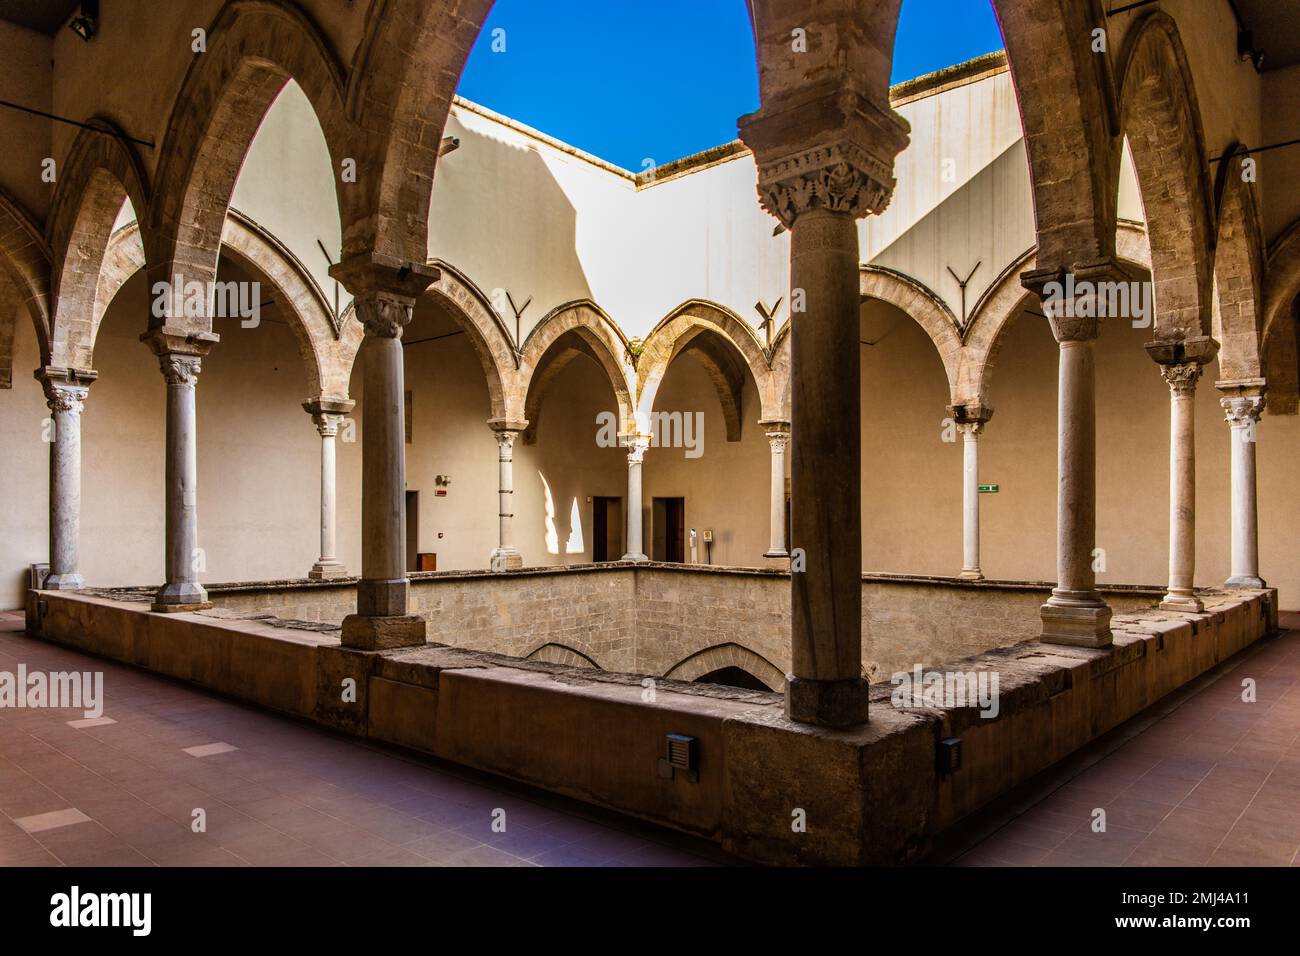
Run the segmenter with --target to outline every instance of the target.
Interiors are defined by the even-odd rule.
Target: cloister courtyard
[[[596,116],[600,82],[570,90],[574,110],[514,116],[474,93],[539,83],[582,48],[602,64],[642,53],[635,32],[615,52],[595,50],[620,5],[592,4],[565,47],[511,0],[99,0],[0,3],[0,867],[201,866],[1296,866],[1300,852],[1300,567],[1294,553],[1300,414],[1300,14],[1264,0],[973,0],[950,9],[987,20],[992,46],[907,71],[917,40],[908,12],[950,0],[716,0],[735,35],[681,39],[701,100],[742,60],[752,102],[689,153],[615,162],[583,137],[650,115]],[[931,40],[974,28],[928,21]]]

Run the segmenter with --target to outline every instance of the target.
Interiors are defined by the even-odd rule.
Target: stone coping
[[[708,565],[650,561],[639,562],[618,561],[610,562],[528,567],[498,571],[487,569],[469,569],[408,573],[411,583],[446,580],[459,581],[486,578],[506,580],[516,577],[596,573],[644,569],[686,574],[705,574],[757,578],[789,578],[790,571],[778,568]],[[861,580],[873,583],[951,587],[972,590],[1050,591],[1056,585],[1052,582],[997,579],[972,580],[951,576],[872,571],[864,572]],[[360,579],[355,575],[321,580],[302,578],[204,584],[209,594],[354,587]],[[158,585],[150,586],[86,587],[85,594],[136,603],[149,601]],[[1158,600],[1166,591],[1158,585],[1109,584],[1097,586],[1101,594],[1149,595]],[[1215,589],[1197,589],[1198,594],[1215,593]]]

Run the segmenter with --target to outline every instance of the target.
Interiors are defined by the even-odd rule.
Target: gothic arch
[[[1114,78],[1109,53],[1094,53],[1094,31],[1106,23],[1100,0],[992,0],[1004,40],[1024,130],[1033,194],[1039,265],[1058,270],[1111,258],[1114,252],[1114,233],[1117,214],[1117,186],[1122,146]]]
[[[691,681],[717,670],[729,667],[737,667],[747,672],[774,691],[783,691],[785,682],[785,673],[762,656],[738,644],[729,642],[710,647],[688,656],[668,670],[663,676],[667,679]]]
[[[19,203],[0,187],[0,277],[5,279],[32,320],[43,364],[48,364],[50,351],[49,312],[50,264],[53,257],[41,230],[31,216]],[[12,344],[15,332],[13,324],[17,317],[17,312],[0,308],[0,381],[12,382]]]
[[[742,396],[746,368],[754,382],[760,401],[760,421],[785,421],[789,417],[781,402],[776,378],[752,328],[735,314],[721,306],[700,300],[690,300],[671,311],[646,337],[636,365],[639,428],[647,432],[660,384],[673,360],[687,351],[703,366],[717,392],[726,424],[728,441],[740,441]]]
[[[861,293],[863,297],[882,301],[895,307],[916,321],[926,333],[939,355],[952,393],[956,394],[958,366],[962,347],[962,339],[957,320],[945,302],[920,282],[899,272],[879,266],[870,265],[861,267]]]
[[[542,401],[551,382],[566,365],[579,355],[587,355],[605,371],[615,396],[620,433],[626,433],[634,421],[635,406],[633,396],[635,388],[628,342],[612,319],[590,300],[579,300],[556,308],[546,315],[528,334],[521,349],[518,383],[525,400],[524,418],[529,423],[524,435],[524,443],[534,443],[539,425]]]
[[[494,0],[372,0],[366,32],[355,57],[356,66],[347,93],[348,110],[362,132],[358,145],[366,157],[365,168],[377,170],[377,176],[368,180],[354,229],[344,229],[345,256],[373,250],[400,260],[424,262],[427,256],[429,215],[432,189],[442,133],[463,67]]]
[[[1267,409],[1270,414],[1295,414],[1300,411],[1300,349],[1297,344],[1297,322],[1294,311],[1296,299],[1300,292],[1300,220],[1296,220],[1269,249],[1264,299],[1263,365],[1268,383]]]
[[[602,669],[593,658],[582,652],[561,643],[547,642],[526,655],[525,659],[535,660],[581,668]]]
[[[143,165],[121,132],[106,119],[98,118],[90,122],[103,131],[81,130],[63,161],[48,226],[50,245],[54,253],[52,281],[53,307],[51,338],[51,364],[62,367],[90,369],[93,349],[95,295],[106,250],[117,218],[127,200],[140,216],[150,208]]]
[[[210,282],[215,276],[220,240],[233,190],[247,151],[268,109],[290,79],[296,81],[314,108],[336,171],[355,152],[347,147],[353,139],[344,110],[346,71],[314,23],[291,0],[232,0],[221,8],[208,31],[208,52],[194,58],[176,101],[159,150],[160,160],[145,239],[158,247],[148,257],[153,281],[184,275],[186,281]],[[360,175],[352,188],[335,190],[345,237],[352,227],[365,188]],[[168,318],[173,326],[187,327],[184,318]]]
[[[1261,352],[1261,327],[1264,272],[1264,247],[1261,222],[1254,184],[1246,181],[1243,171],[1244,146],[1227,150],[1232,155],[1221,162],[1216,185],[1218,236],[1215,248],[1214,269],[1218,326],[1214,331],[1221,344],[1219,357],[1221,379],[1228,380],[1257,378],[1262,375]]]
[[[992,374],[1009,325],[1027,304],[1032,304],[1034,297],[1019,281],[1022,273],[1035,270],[1038,261],[1036,248],[1031,248],[1007,266],[995,281],[983,293],[973,309],[958,367],[957,386],[954,393],[954,405],[989,404],[988,391]],[[1145,228],[1139,223],[1120,221],[1117,227],[1115,245],[1117,258],[1120,262],[1150,271],[1150,260]]]
[[[440,269],[440,279],[428,288],[448,309],[469,338],[483,368],[489,391],[492,419],[519,421],[525,418],[524,397],[518,383],[519,354],[503,321],[479,287],[452,266],[440,260],[431,260],[430,264]]]
[[[223,229],[221,249],[253,267],[272,281],[278,301],[285,303],[285,316],[297,342],[313,398],[347,399],[351,364],[363,336],[360,323],[346,321],[347,313],[336,332],[325,299],[311,275],[282,245],[248,218],[232,211]],[[124,284],[145,266],[145,255],[138,224],[133,221],[115,232],[108,243],[96,289],[93,321],[87,345],[87,359],[92,357],[99,327],[108,306]]]
[[[1128,138],[1142,198],[1151,251],[1152,275],[1156,304],[1156,332],[1158,338],[1181,338],[1210,334],[1210,308],[1213,277],[1212,258],[1214,242],[1212,199],[1204,161],[1204,136],[1191,72],[1174,19],[1159,12],[1148,15],[1135,27],[1129,39],[1122,73],[1121,100],[1122,127]]]

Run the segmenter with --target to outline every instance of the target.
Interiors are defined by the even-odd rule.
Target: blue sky
[[[753,39],[744,0],[658,0],[651,4],[620,0],[498,0],[468,61],[459,90],[461,95],[634,172],[695,153],[736,138],[736,119],[759,105]],[[903,0],[892,81],[899,82],[1003,47],[989,0]],[[492,50],[496,30],[497,46],[504,42],[504,53]]]

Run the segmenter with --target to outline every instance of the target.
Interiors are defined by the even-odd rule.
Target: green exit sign
[[[980,493],[999,493],[999,484],[981,484],[977,487]]]

